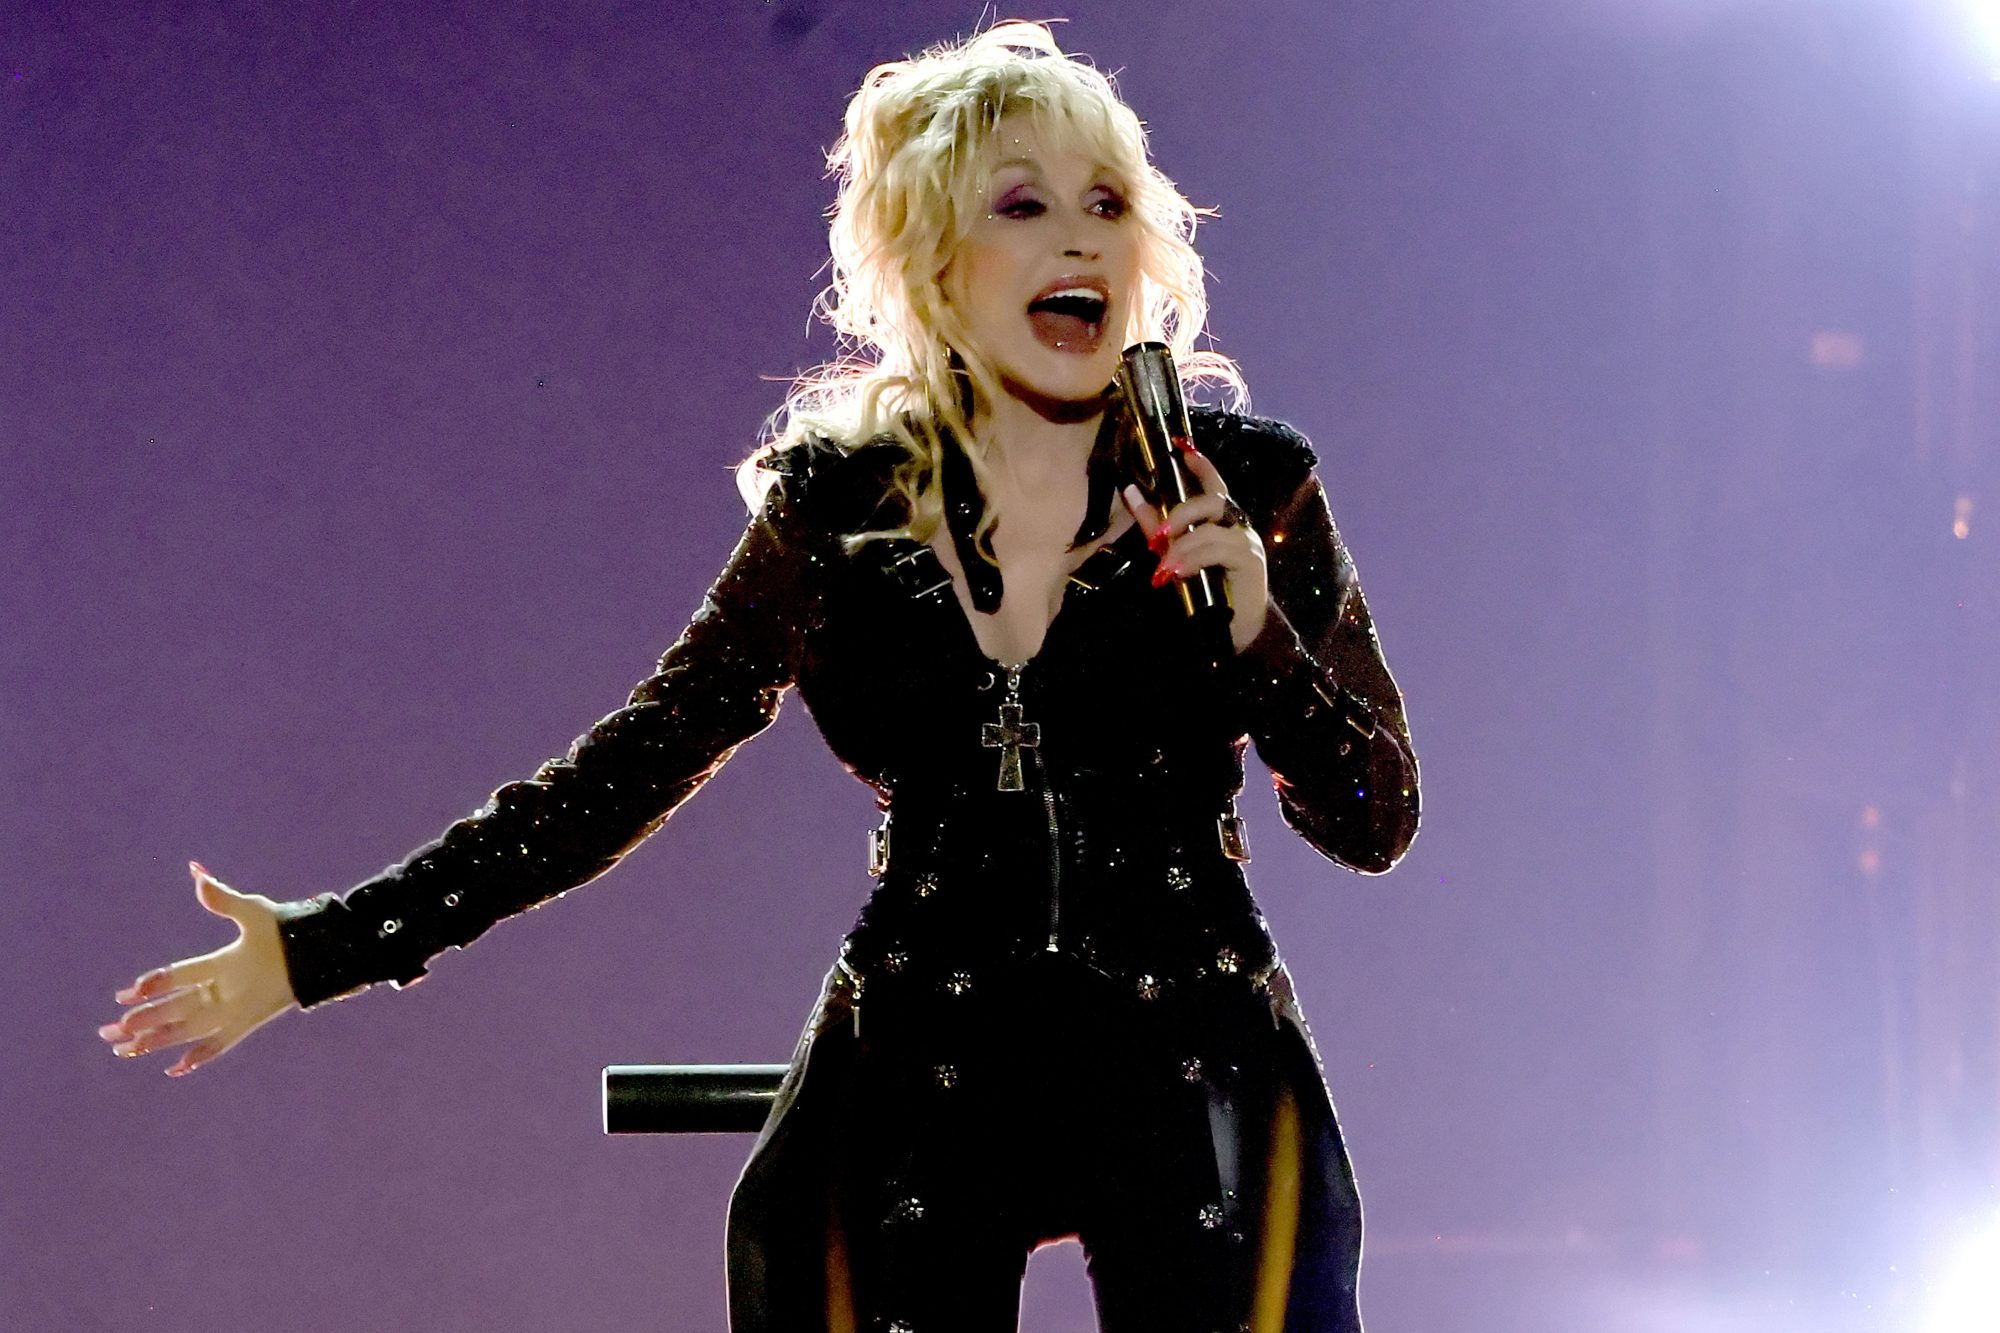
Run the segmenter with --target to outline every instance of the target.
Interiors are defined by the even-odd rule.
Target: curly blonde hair
[[[1045,24],[1002,20],[966,39],[872,68],[847,106],[843,134],[828,154],[828,174],[839,180],[830,229],[832,279],[814,309],[842,335],[843,355],[797,378],[783,405],[767,420],[764,444],[738,467],[738,486],[753,509],[773,478],[757,465],[769,454],[816,435],[846,446],[891,437],[908,452],[895,468],[890,486],[907,501],[907,526],[845,535],[848,550],[883,536],[931,537],[943,515],[940,459],[944,431],[958,437],[983,484],[987,465],[964,412],[964,378],[992,398],[1001,393],[997,373],[972,343],[943,292],[941,274],[984,209],[982,172],[1004,115],[1025,114],[1053,141],[1090,151],[1127,179],[1131,220],[1140,228],[1140,279],[1120,346],[1148,338],[1168,344],[1188,385],[1220,384],[1234,405],[1248,397],[1235,362],[1217,352],[1193,347],[1207,317],[1204,266],[1192,243],[1198,219],[1215,211],[1194,206],[1148,159],[1145,129],[1105,74],[1062,51]]]

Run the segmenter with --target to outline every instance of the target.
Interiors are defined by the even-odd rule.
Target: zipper
[[[1049,844],[1049,929],[1046,952],[1059,952],[1061,848],[1057,801],[1040,748],[1036,746],[1031,751],[1037,772],[1045,812]],[[1020,707],[1022,678],[1029,663],[1006,667],[1005,696],[1007,703]]]
[[[1050,855],[1050,888],[1048,952],[1059,952],[1058,936],[1060,916],[1060,863],[1061,859],[1056,796],[1048,779],[1046,767],[1037,755],[1037,765],[1041,772],[1043,799],[1047,815]]]

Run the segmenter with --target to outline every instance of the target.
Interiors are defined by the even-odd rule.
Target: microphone
[[[1123,352],[1119,382],[1132,426],[1128,456],[1132,478],[1147,501],[1163,513],[1199,492],[1182,461],[1181,452],[1192,448],[1192,432],[1177,370],[1170,348],[1163,343],[1150,341],[1133,344]],[[1202,567],[1191,578],[1173,582],[1188,617],[1221,613],[1217,618],[1226,623],[1229,612],[1225,583],[1216,569]]]

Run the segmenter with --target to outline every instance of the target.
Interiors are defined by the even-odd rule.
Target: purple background
[[[184,861],[276,898],[345,887],[425,841],[615,706],[691,613],[743,518],[728,475],[791,375],[831,348],[806,319],[824,249],[822,154],[863,71],[975,22],[970,3],[736,3],[674,6],[9,5],[0,21],[0,549],[4,549],[5,1132],[0,1295],[8,1328],[722,1328],[722,1212],[749,1139],[607,1139],[599,1133],[596,1070],[612,1061],[783,1060],[862,893],[867,794],[826,754],[799,703],[612,877],[437,964],[427,983],[281,1019],[190,1080],[111,1058],[92,1031],[136,972],[230,938],[194,901]],[[1259,408],[1310,433],[1410,708],[1428,796],[1423,836],[1390,878],[1363,881],[1320,861],[1279,823],[1260,772],[1248,795],[1257,888],[1302,985],[1371,1208],[1364,1297],[1373,1333],[1767,1333],[1911,1327],[1948,1243],[2000,1205],[2000,544],[2000,20],[1979,29],[1970,0],[1539,0],[1198,5],[1052,2],[1066,44],[1119,71],[1167,172],[1224,215],[1205,232],[1218,344],[1243,362]],[[1035,1260],[1024,1327],[1091,1328],[1076,1249]]]

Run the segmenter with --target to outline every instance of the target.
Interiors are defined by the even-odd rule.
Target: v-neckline
[[[945,604],[947,612],[952,615],[973,655],[988,668],[1017,678],[1031,666],[1045,658],[1068,611],[1078,588],[1095,589],[1103,587],[1138,561],[1139,551],[1144,549],[1143,531],[1135,520],[1116,538],[1097,547],[1066,573],[1055,611],[1047,621],[1034,651],[1017,663],[1009,663],[990,655],[980,641],[970,613],[957,592],[962,577],[944,565],[935,548],[925,542],[924,549],[938,563],[947,580]],[[1103,562],[1115,552],[1127,558],[1101,583],[1079,578],[1093,563]]]
[[[951,431],[944,431],[941,467],[945,534],[959,569],[946,569],[952,601],[975,653],[985,664],[1017,674],[1042,655],[1068,605],[1071,591],[1084,568],[1124,542],[1139,528],[1135,521],[1113,541],[1104,542],[1065,572],[1056,610],[1048,617],[1034,651],[1017,664],[1008,664],[989,654],[979,640],[973,614],[997,615],[1005,600],[1004,582],[996,559],[990,564],[985,557],[991,550],[992,529],[979,541],[972,534],[983,514],[985,499],[960,440]],[[1116,487],[1119,420],[1115,407],[1105,410],[1088,458],[1085,511],[1068,551],[1081,544],[1100,541],[1110,525]],[[964,603],[958,595],[961,585],[965,591]]]

